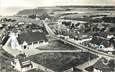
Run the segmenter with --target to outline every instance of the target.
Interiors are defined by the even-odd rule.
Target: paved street
[[[63,53],[68,52],[86,52],[88,51],[76,50],[40,50],[40,52],[65,52]]]

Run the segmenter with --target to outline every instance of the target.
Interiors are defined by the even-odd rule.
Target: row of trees
[[[89,21],[97,23],[98,22],[102,22],[111,23],[115,23],[115,17],[108,17],[104,16],[106,17],[92,19]]]
[[[79,32],[76,30],[67,28],[65,25],[61,24],[62,25],[55,25],[54,24],[53,29],[55,33],[55,34],[60,35],[68,36],[72,38],[74,38],[79,35]]]
[[[43,14],[39,16],[38,16],[35,14],[31,15],[28,16],[28,17],[33,19],[38,18],[42,19],[40,20],[45,20],[45,18],[47,18],[51,19],[51,17],[47,14]]]

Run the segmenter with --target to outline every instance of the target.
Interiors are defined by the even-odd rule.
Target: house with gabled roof
[[[10,48],[21,50],[33,48],[38,48],[36,47],[42,46],[48,44],[48,41],[45,34],[42,32],[37,31],[35,32],[30,32],[18,34],[16,33],[11,33],[3,38],[2,41],[2,45],[8,47],[12,47]]]
[[[18,56],[11,61],[11,65],[13,68],[14,69],[20,72],[26,72],[32,69],[35,69],[34,65],[30,60],[25,57],[27,56],[23,54],[19,54]]]

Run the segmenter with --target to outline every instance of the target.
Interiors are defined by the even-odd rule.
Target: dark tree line
[[[40,20],[45,20],[45,18],[47,18],[51,19],[51,17],[47,14],[43,14],[38,16],[35,14],[31,15],[28,16],[28,17],[33,19],[37,18],[35,17],[42,19]]]

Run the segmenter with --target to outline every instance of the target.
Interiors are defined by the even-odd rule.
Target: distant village
[[[114,60],[115,54],[115,20],[114,22],[115,17],[114,17],[110,15],[102,14],[88,15],[79,16],[83,14],[70,13],[64,14],[57,15],[57,17],[53,17],[53,13],[55,16],[55,11],[48,14],[52,14],[52,16],[51,16],[47,14],[40,15],[34,14],[36,15],[26,15],[16,16],[2,17],[0,20],[0,42],[1,50],[2,50],[7,54],[9,65],[7,66],[11,67],[7,69],[10,71],[4,71],[1,69],[5,68],[0,65],[0,70],[4,72],[55,72],[114,72],[115,70],[115,58]],[[74,17],[71,16],[76,16],[76,18]]]

